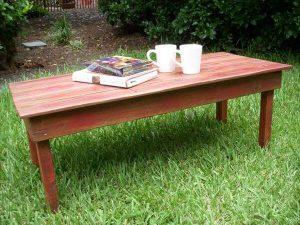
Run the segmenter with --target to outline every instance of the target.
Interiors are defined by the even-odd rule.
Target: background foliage
[[[29,11],[31,6],[28,0],[20,0],[16,1],[12,0],[0,0],[0,34],[1,32],[0,39],[0,46],[2,46],[0,49],[0,68],[1,66],[1,61],[8,64],[12,64],[14,54],[16,50],[15,47],[15,43],[14,39],[17,35],[20,29],[20,24],[26,20],[25,14]]]
[[[35,2],[31,2],[31,6],[30,10],[26,13],[26,16],[28,19],[32,18],[36,18],[44,16],[50,13],[49,12],[49,11]]]
[[[50,31],[50,37],[54,42],[56,44],[60,44],[64,45],[68,44],[71,39],[72,34],[71,25],[69,21],[66,16],[67,15],[63,15],[60,19],[59,17],[58,19],[53,25]]]
[[[187,1],[181,0],[147,0],[99,0],[99,7],[100,11],[106,14],[108,22],[113,25],[117,25],[134,28],[143,31],[151,38],[180,43],[186,41],[200,42],[209,45],[217,45],[222,48],[226,46],[239,47],[250,44],[258,48],[270,48],[284,46],[296,46],[296,41],[300,36],[300,19],[299,2],[294,0],[283,0],[265,1],[257,0],[247,1],[201,0],[191,0]]]

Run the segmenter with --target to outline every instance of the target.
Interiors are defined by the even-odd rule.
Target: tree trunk
[[[4,49],[0,50],[0,70],[5,70],[9,68],[10,67],[15,67],[15,61],[16,47],[16,43],[14,38],[7,39],[9,38],[5,37],[1,36],[3,37],[0,37],[0,42]]]

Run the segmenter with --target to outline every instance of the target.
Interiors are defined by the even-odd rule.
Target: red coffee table
[[[261,104],[259,134],[258,142],[261,147],[265,147],[269,141],[271,133],[272,107],[274,89],[281,88],[282,70],[292,67],[289,65],[251,58],[236,55],[223,52],[202,55],[201,73],[197,75],[183,75],[180,70],[173,73],[159,74],[158,78],[132,88],[128,89],[72,82],[71,75],[65,75],[20,82],[10,84],[9,86],[17,112],[25,123],[28,135],[32,162],[39,167],[47,201],[52,211],[56,211],[58,207],[58,199],[54,168],[49,141],[50,139],[98,127],[105,126],[180,110],[186,108],[212,103],[216,103],[216,116],[219,121],[227,121],[227,100],[250,94],[261,93]]]

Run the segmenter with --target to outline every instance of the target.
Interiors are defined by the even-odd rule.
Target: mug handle
[[[179,66],[180,67],[182,67],[182,64],[177,61],[175,57],[175,64]],[[181,57],[181,51],[177,49],[176,50],[176,54],[179,54]]]
[[[158,66],[157,62],[155,62],[155,61],[151,59],[151,54],[154,53],[156,54],[156,51],[154,49],[150,49],[147,53],[146,56],[147,54],[147,59],[153,62],[154,65]]]

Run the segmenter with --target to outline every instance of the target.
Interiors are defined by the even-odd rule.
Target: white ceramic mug
[[[181,56],[181,63],[176,63],[181,67],[184,74],[199,74],[200,72],[201,66],[202,46],[203,45],[193,44],[183,44],[185,45],[180,45],[180,50],[177,50],[177,54],[178,52]]]
[[[172,44],[160,44],[162,45],[157,45],[156,44],[155,49],[152,49],[147,52],[147,56],[148,60],[152,61],[157,67],[158,65],[159,72],[173,72],[175,71],[176,63],[176,56],[177,46]],[[157,61],[156,62],[151,59],[151,54],[155,52]]]

